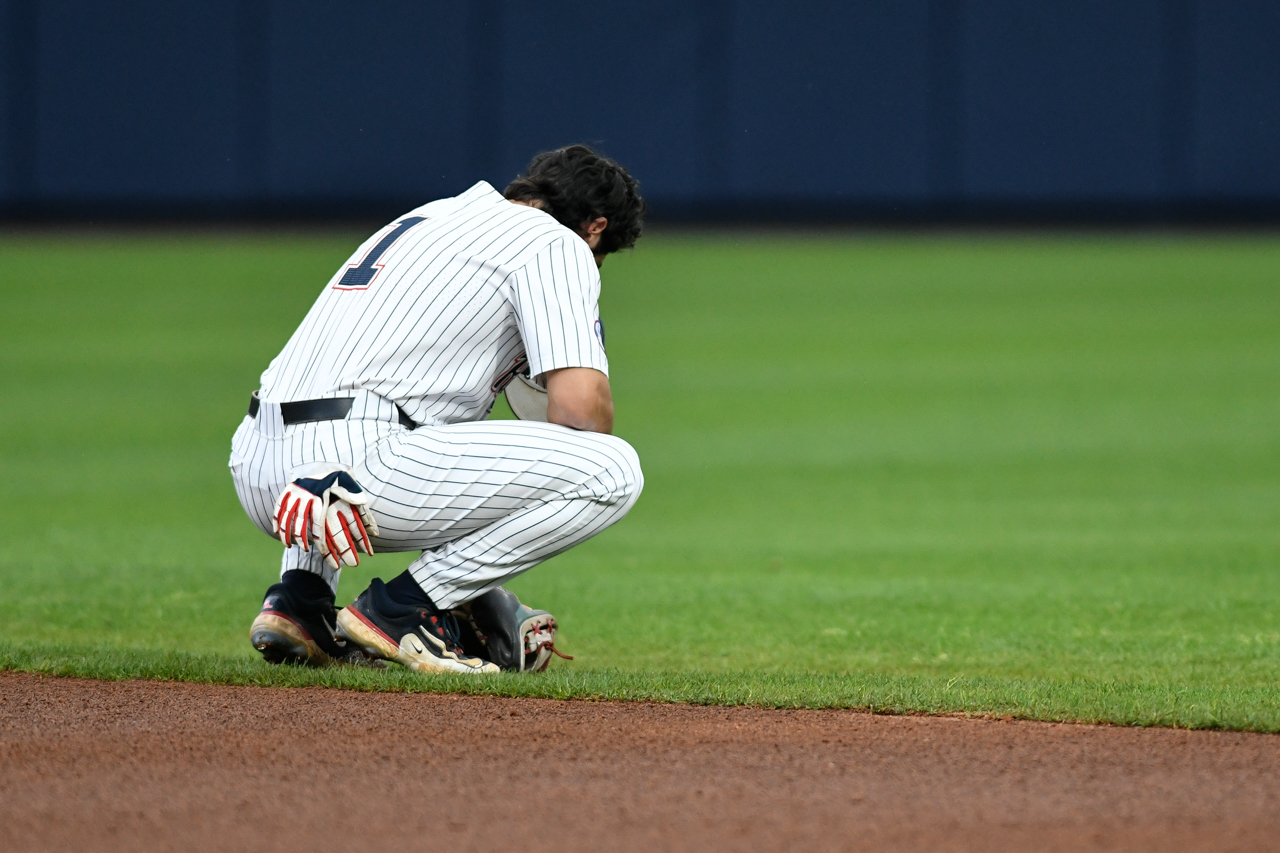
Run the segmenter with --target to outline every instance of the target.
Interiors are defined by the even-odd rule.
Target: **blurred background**
[[[912,0],[788,4],[739,0],[554,3],[489,0],[450,3],[331,0],[0,0],[0,214],[10,220],[75,218],[382,219],[485,178],[501,188],[539,150],[573,141],[592,142],[633,169],[652,201],[655,221],[1274,221],[1280,213],[1280,7],[1264,0]]]
[[[624,522],[512,583],[521,598],[556,613],[573,665],[556,663],[564,678],[652,676],[669,687],[701,672],[712,693],[684,687],[660,695],[708,700],[733,674],[739,701],[760,701],[767,677],[795,677],[790,701],[1006,712],[1036,717],[1280,728],[1280,122],[1280,4],[1247,0],[902,0],[890,2],[333,2],[329,0],[0,0],[0,471],[21,509],[0,514],[0,666],[94,673],[165,673],[170,651],[215,660],[266,680],[246,631],[279,564],[279,547],[244,518],[225,465],[251,391],[327,281],[372,230],[415,206],[486,180],[501,188],[541,149],[587,141],[630,167],[652,204],[652,226],[637,248],[609,258],[601,295],[620,433],[638,449],[647,476],[644,497]],[[412,554],[380,554],[343,573],[338,602],[406,566]],[[813,693],[812,673],[829,676],[827,699]],[[132,663],[109,671],[104,648]]]

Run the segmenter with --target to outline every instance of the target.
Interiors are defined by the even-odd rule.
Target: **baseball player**
[[[269,587],[250,639],[267,661],[323,665],[335,661],[388,660],[425,672],[481,673],[545,668],[554,650],[556,623],[550,614],[521,605],[501,584],[621,520],[639,497],[644,481],[635,451],[612,434],[613,410],[603,324],[599,318],[600,266],[608,254],[635,245],[646,208],[635,181],[622,166],[579,144],[538,155],[502,195],[482,181],[460,195],[428,203],[403,215],[367,239],[330,280],[295,333],[264,373],[232,443],[230,467],[241,504],[256,526],[285,543],[281,581]],[[420,551],[407,570],[387,583],[375,578],[349,607],[334,609],[340,569],[375,551]],[[521,421],[485,422],[498,394],[505,390]]]

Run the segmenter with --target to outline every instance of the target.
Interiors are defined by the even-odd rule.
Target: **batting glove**
[[[284,489],[277,500],[273,516],[273,530],[287,548],[295,544],[309,552],[313,546],[318,548],[332,569],[358,565],[357,551],[373,555],[370,537],[379,535],[378,527],[368,508],[370,497],[346,470],[325,462],[296,469],[293,473],[305,475],[296,478]]]

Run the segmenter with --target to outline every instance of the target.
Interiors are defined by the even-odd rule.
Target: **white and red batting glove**
[[[368,508],[370,498],[346,469],[326,462],[299,467],[293,471],[294,478],[277,499],[273,515],[273,529],[286,548],[296,544],[308,552],[313,547],[318,548],[332,569],[358,565],[357,551],[373,555],[370,537],[379,535],[378,527]]]

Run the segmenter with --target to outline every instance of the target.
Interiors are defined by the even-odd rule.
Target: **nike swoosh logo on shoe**
[[[419,626],[418,630],[433,647],[432,652],[435,656],[443,658],[448,658],[456,661],[458,658],[456,654],[449,650],[443,642],[429,633],[424,626]],[[412,636],[417,640],[417,634]]]

